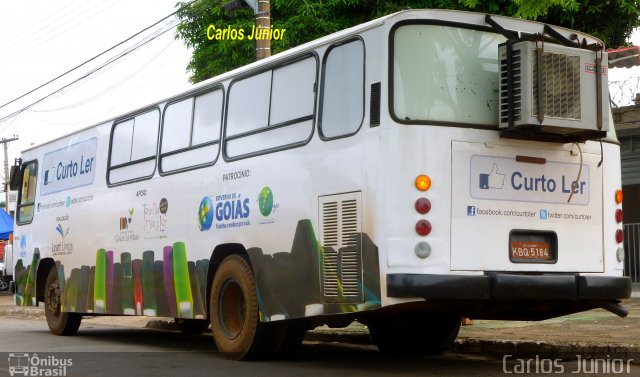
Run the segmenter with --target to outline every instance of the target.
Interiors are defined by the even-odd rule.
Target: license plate
[[[550,246],[548,242],[538,241],[511,241],[511,258],[518,260],[540,260],[549,261],[553,259],[553,254],[550,250]]]

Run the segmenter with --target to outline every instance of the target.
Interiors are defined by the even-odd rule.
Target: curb
[[[514,357],[535,357],[551,359],[573,360],[590,358],[607,359],[617,358],[626,359],[633,359],[634,364],[640,362],[640,346],[625,344],[597,344],[570,342],[566,343],[533,341],[527,340],[518,341],[495,339],[469,338],[458,338],[448,352],[452,353],[478,355],[501,359],[506,355],[510,355]],[[305,337],[306,341],[349,343],[356,344],[373,344],[367,332],[347,332],[320,330],[315,331],[309,331]]]
[[[570,342],[546,342],[526,340],[519,341],[496,339],[472,338],[458,338],[448,352],[454,353],[486,356],[501,359],[506,355],[514,357],[536,357],[552,359],[573,360],[579,358],[584,359],[588,358],[609,359],[615,358],[632,359],[634,364],[640,363],[640,346],[627,344],[601,344]],[[333,343],[334,342],[367,345],[372,345],[367,329],[325,329],[308,330],[304,341]],[[0,316],[28,319],[44,319],[44,309],[39,307],[24,307],[4,305],[0,307]],[[168,331],[177,331],[174,322],[169,320],[153,319],[146,324],[145,328]]]

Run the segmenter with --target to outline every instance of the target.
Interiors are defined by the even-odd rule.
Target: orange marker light
[[[623,194],[622,190],[618,189],[615,193],[615,200],[617,204],[622,204],[623,200]]]
[[[415,185],[418,190],[423,191],[428,191],[431,186],[431,182],[430,178],[426,175],[419,175],[416,179],[415,181]]]

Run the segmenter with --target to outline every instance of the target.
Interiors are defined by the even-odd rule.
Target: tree
[[[273,27],[287,29],[284,40],[272,40],[272,52],[277,53],[306,42],[387,14],[410,8],[416,9],[429,8],[464,10],[523,18],[579,30],[595,36],[603,40],[607,46],[616,47],[625,44],[634,28],[640,26],[640,0],[492,0],[488,1],[474,0],[333,0],[319,1],[297,0],[271,0],[271,15]],[[222,6],[229,0],[198,0],[188,7],[186,2],[178,2],[179,10],[177,14],[181,22],[177,29],[176,38],[181,39],[194,51],[186,70],[191,73],[190,82],[195,83],[252,62],[254,55],[254,45],[246,40],[208,40],[207,30],[211,24],[218,28],[232,27],[249,31],[255,23],[252,10],[248,8],[226,12]]]

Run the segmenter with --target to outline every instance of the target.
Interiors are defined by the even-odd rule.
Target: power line
[[[48,15],[36,22],[14,34],[19,36],[27,34],[34,35],[29,32],[35,29],[44,30],[51,25],[55,23],[59,20],[64,19],[68,15],[83,7],[86,4],[91,4],[88,2],[84,2],[79,6],[68,12],[59,17],[53,18],[59,13],[74,5],[81,0],[74,0],[63,7],[58,9],[53,13]],[[12,38],[6,45],[2,46],[4,50],[5,49],[9,50],[9,47],[19,43],[26,38],[18,39],[20,38]],[[47,21],[43,26],[42,23],[46,21]],[[29,42],[29,39],[26,40]]]
[[[123,0],[119,0],[101,8],[91,7],[85,10],[81,13],[68,20],[70,21],[93,11],[93,14],[83,18],[80,22],[73,24],[65,23],[66,28],[62,30],[57,30],[56,34],[48,35],[48,39],[32,41],[33,43],[26,43],[19,48],[8,54],[4,57],[5,59],[2,63],[7,62],[12,59],[16,59],[28,53],[38,46],[44,44],[74,28],[86,22],[122,1]]]
[[[51,83],[56,80],[81,67],[114,49],[129,41],[139,35],[164,21],[169,18],[173,16],[177,13],[184,8],[189,6],[198,0],[192,0],[179,9],[175,11],[163,18],[138,32],[104,51],[84,62],[71,69],[60,75],[39,86],[0,106],[0,109],[5,107],[10,104],[22,98]],[[0,119],[3,120],[7,118],[23,111],[30,106],[41,101],[42,99],[38,101],[17,112],[15,112],[8,116]],[[59,91],[58,89],[54,94]]]
[[[87,73],[79,78],[47,95],[32,103],[0,119],[2,121],[19,114],[25,111],[30,107],[36,104],[74,84],[82,80],[108,65],[106,63],[101,66]],[[169,31],[178,25],[174,25],[141,45],[124,53],[117,58],[119,59],[138,49],[139,48]],[[112,60],[112,62],[116,60]]]
[[[32,112],[42,113],[47,112],[53,112],[61,110],[64,110],[81,106],[103,96],[121,85],[140,72],[145,68],[155,61],[159,56],[165,52],[167,48],[173,44],[173,40],[162,49],[158,53],[141,66],[138,69],[124,77],[119,81],[98,93],[90,97],[78,102],[73,104],[67,105],[57,108],[37,110],[36,109],[26,110]]]
[[[103,63],[98,69],[93,69],[93,73],[89,79],[76,82],[73,87],[69,87],[55,96],[61,95],[70,90],[74,90],[83,85],[89,83],[96,78],[126,60],[120,58],[126,58],[128,53],[138,48],[143,46],[168,30],[162,28],[169,27],[170,30],[177,25],[172,21],[156,31],[122,52]],[[107,90],[91,97],[83,100],[73,105],[68,105],[60,108],[52,109],[46,109],[38,110],[34,109],[26,110],[32,112],[51,112],[79,106],[96,98],[108,90]],[[117,86],[120,82],[110,87],[111,88]],[[124,81],[132,76],[125,77]],[[107,67],[104,69],[100,68]]]

